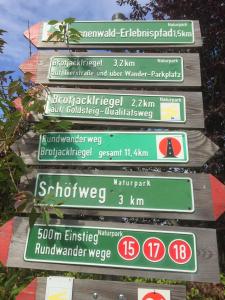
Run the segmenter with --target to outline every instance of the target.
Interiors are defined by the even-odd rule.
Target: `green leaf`
[[[57,30],[55,31],[48,37],[47,42],[53,40],[55,37],[57,41],[59,41],[63,39],[62,35],[60,31]]]
[[[57,20],[51,20],[47,23],[50,25],[54,25],[58,23],[60,22]]]
[[[14,274],[9,278],[10,279],[6,281],[4,285],[6,289],[12,288],[12,287],[15,283],[17,280],[17,278],[18,274]]]
[[[27,107],[26,110],[28,112],[43,113],[44,113],[44,107],[43,102],[40,101],[36,101],[34,102]]]
[[[64,215],[62,211],[59,209],[54,207],[53,210],[56,215],[60,218],[63,219]]]
[[[23,91],[22,87],[21,82],[17,81],[13,81],[9,84],[8,89],[8,93],[10,97],[14,94],[17,93],[17,94],[21,94]]]
[[[56,124],[57,129],[56,127],[56,129],[61,130],[65,130],[65,131],[70,129],[72,125],[72,122],[71,121],[63,120],[65,121],[61,121],[57,123]]]
[[[29,95],[25,95],[22,99],[22,104],[23,106],[27,106],[32,100],[33,102],[33,98]]]
[[[15,296],[16,295],[26,287],[26,285],[25,285],[23,286],[22,286],[15,288],[11,291],[11,296]]]
[[[51,120],[47,119],[43,119],[41,120],[34,125],[34,129],[36,132],[41,133],[45,132],[49,130],[53,127]]]
[[[76,19],[71,17],[69,18],[64,19],[64,21],[66,24],[70,24],[75,22]]]
[[[62,31],[63,33],[64,27],[63,25],[59,25],[59,29],[61,33]]]
[[[74,28],[69,28],[69,30],[68,31],[72,34],[76,35],[80,37],[82,36],[81,33]]]
[[[74,42],[79,43],[80,38],[76,37],[78,36],[70,35],[69,38],[70,41]]]
[[[38,218],[40,217],[40,213],[39,213],[34,209],[36,208],[32,208],[31,212],[29,216],[29,226],[32,227],[33,227],[33,226]]]
[[[46,225],[49,225],[50,220],[50,216],[49,212],[45,210],[42,215],[43,221],[44,221]]]

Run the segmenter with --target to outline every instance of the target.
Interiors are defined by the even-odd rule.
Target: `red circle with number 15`
[[[125,260],[132,260],[136,258],[139,254],[140,250],[140,246],[139,243],[136,238],[135,238],[131,236],[126,236],[122,238],[121,238],[118,243],[117,246],[118,254]]]
[[[192,255],[192,251],[191,247],[186,241],[179,239],[172,241],[169,246],[168,252],[170,257],[175,263],[180,264],[186,264],[191,259]]]

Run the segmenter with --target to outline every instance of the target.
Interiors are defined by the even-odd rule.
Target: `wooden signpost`
[[[161,166],[172,167],[175,165],[178,167],[201,167],[219,148],[200,132],[196,131],[179,132],[171,131],[162,132],[156,131],[152,132],[114,131],[74,131],[68,132],[48,133],[38,136],[31,132],[24,135],[12,148],[15,151],[20,154],[26,164],[31,165],[86,165],[99,166],[100,161],[102,166]],[[201,156],[197,155],[201,152]]]
[[[216,231],[212,229],[204,229],[188,227],[149,226],[128,224],[76,221],[65,221],[53,220],[49,226],[44,225],[38,222],[29,230],[28,219],[16,217],[1,227],[0,242],[3,246],[0,251],[1,262],[8,267],[30,268],[91,273],[96,274],[105,274],[159,278],[205,282],[219,282],[219,270],[217,250]]]
[[[159,87],[164,88],[173,87],[185,89],[192,87],[196,89],[200,88],[201,83],[199,55],[192,53],[173,53],[167,54],[163,53],[146,54],[148,53],[136,54],[126,54],[122,53],[110,54],[103,53],[99,54],[93,53],[76,53],[72,54],[67,51],[61,51],[55,52],[47,51],[40,51],[19,66],[24,73],[30,72],[31,76],[31,80],[36,83],[40,83],[44,85],[55,86],[60,83],[66,86],[101,86],[134,87]]]
[[[46,22],[41,22],[34,25],[24,32],[25,37],[36,47],[40,49],[45,48],[56,48],[65,49],[69,46],[70,48],[93,49],[111,49],[122,48],[133,49],[166,48],[170,47],[175,48],[198,48],[202,46],[201,36],[199,22],[195,21],[159,20],[161,21],[118,21],[114,22],[110,21],[77,21],[69,26],[81,32],[82,37],[77,44],[70,40],[69,39],[68,44],[61,42],[47,41],[50,34],[57,29],[58,24],[50,25]]]
[[[143,295],[141,298],[142,293],[151,295],[151,299],[155,300],[159,299],[153,297],[158,297],[163,293],[167,292],[170,296],[164,300],[184,300],[186,297],[186,290],[185,286],[179,285],[164,285],[160,284],[127,282],[115,281],[78,279],[74,279],[73,286],[73,292],[72,300],[96,299],[113,300],[111,299],[130,300],[144,300]],[[53,277],[44,278],[38,277],[33,280],[24,290],[22,290],[16,298],[16,300],[43,300],[46,293],[47,281]],[[58,288],[58,294],[63,295],[63,289]]]
[[[67,29],[78,29],[82,35],[79,45],[68,39],[67,43],[46,40],[59,24],[38,23],[24,33],[36,47],[49,49],[60,48],[68,51],[39,51],[21,65],[21,69],[35,83],[45,85],[45,117],[67,118],[78,124],[93,125],[109,125],[158,128],[150,131],[91,131],[47,132],[39,136],[29,131],[11,147],[15,152],[20,154],[26,164],[38,168],[27,176],[31,178],[29,185],[23,178],[20,189],[31,189],[38,201],[37,205],[51,205],[60,201],[63,212],[70,217],[82,215],[95,216],[124,216],[205,221],[215,221],[225,212],[225,186],[213,176],[205,174],[144,173],[138,172],[58,170],[59,166],[136,167],[202,167],[217,151],[218,147],[199,131],[186,129],[203,129],[202,93],[197,92],[201,86],[199,55],[195,53],[182,53],[176,50],[172,53],[81,53],[69,52],[67,48],[104,49],[189,48],[196,48],[202,45],[198,21],[161,21],[127,22],[76,22]],[[79,272],[97,274],[207,282],[219,283],[219,269],[216,234],[214,229],[168,226],[149,226],[133,224],[53,219],[49,226],[38,221],[30,229],[28,218],[15,217],[0,228],[0,260],[6,267],[11,267]],[[118,290],[127,283],[106,283],[102,282],[96,286],[100,294],[105,287],[105,299],[112,299]],[[143,289],[137,295],[137,285],[132,285],[126,298],[142,300],[154,299],[150,291]],[[86,285],[82,280],[78,294],[84,299],[94,283]],[[161,291],[161,297],[167,300],[171,292]],[[171,294],[171,299],[181,299],[175,290]],[[161,128],[181,128],[181,131],[161,130]],[[136,88],[159,89],[155,91],[143,91]],[[134,90],[120,90],[126,86]],[[89,87],[85,91],[76,87]],[[119,90],[108,90],[116,86]],[[97,90],[92,87],[108,88]],[[48,169],[40,168],[48,165]]]
[[[29,189],[33,193],[41,205],[58,205],[55,203],[61,203],[59,207],[65,215],[80,216],[78,215],[101,216],[134,217],[174,219],[216,221],[225,211],[225,186],[213,176],[208,174],[187,174],[132,172],[110,171],[88,171],[53,169],[39,169],[34,170],[23,179],[20,186],[21,191]]]
[[[181,128],[204,128],[204,120],[202,102],[202,95],[198,92],[170,92],[140,91],[119,91],[81,89],[61,88],[48,88],[44,94],[43,98],[45,101],[45,109],[44,116],[49,117],[66,118],[78,124],[93,125],[105,125],[130,126],[135,127],[139,126],[154,127]]]

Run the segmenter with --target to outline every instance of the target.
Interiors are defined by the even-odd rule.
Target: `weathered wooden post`
[[[38,23],[31,28],[29,39],[40,50],[20,66],[23,72],[29,72],[34,83],[49,86],[48,92],[43,93],[43,100],[46,104],[43,118],[53,117],[71,119],[75,124],[103,126],[101,130],[57,132],[48,132],[39,136],[29,131],[12,147],[15,152],[19,151],[26,164],[35,168],[28,176],[31,180],[29,186],[22,178],[20,187],[30,189],[41,202],[39,205],[51,205],[58,201],[62,202],[61,209],[71,220],[52,220],[49,226],[39,221],[30,229],[28,225],[28,218],[17,216],[0,228],[0,243],[5,246],[0,249],[0,261],[8,267],[84,272],[94,274],[114,275],[135,277],[169,279],[217,283],[219,279],[219,269],[216,234],[216,229],[182,226],[164,226],[79,220],[79,215],[92,216],[132,217],[174,219],[202,221],[216,221],[225,211],[225,186],[210,174],[143,172],[141,168],[155,167],[160,168],[200,168],[219,148],[200,132],[204,127],[199,54],[184,52],[188,49],[199,49],[202,45],[199,21],[125,21],[123,14],[115,14],[112,21],[101,22],[97,21],[79,22],[69,25],[83,33],[79,45],[69,38],[67,43],[46,41],[50,30],[54,30],[46,23]],[[116,282],[77,280],[70,297],[81,300],[90,298],[97,299],[104,295],[104,299],[136,299],[140,300],[155,299],[184,299],[185,287],[161,286]],[[72,49],[112,49],[149,50],[154,49],[154,53],[70,53],[65,50],[68,46]],[[31,284],[34,290],[33,295],[43,296],[47,279],[39,279]],[[173,48],[174,53],[159,52],[168,48]],[[123,171],[124,166],[140,171]],[[56,53],[42,49],[60,49]],[[100,167],[106,170],[95,170],[90,167]],[[89,166],[88,170],[74,168]],[[105,127],[113,126],[111,130],[104,131]],[[17,299],[26,294],[26,289]]]

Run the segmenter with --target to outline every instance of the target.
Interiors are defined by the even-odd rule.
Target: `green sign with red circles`
[[[30,230],[28,234],[24,258],[27,261],[46,262],[67,264],[109,267],[133,269],[173,271],[180,272],[193,273],[197,271],[196,245],[195,234],[187,232],[180,232],[157,230],[126,229],[103,227],[77,226],[65,225],[43,225],[35,224]]]

